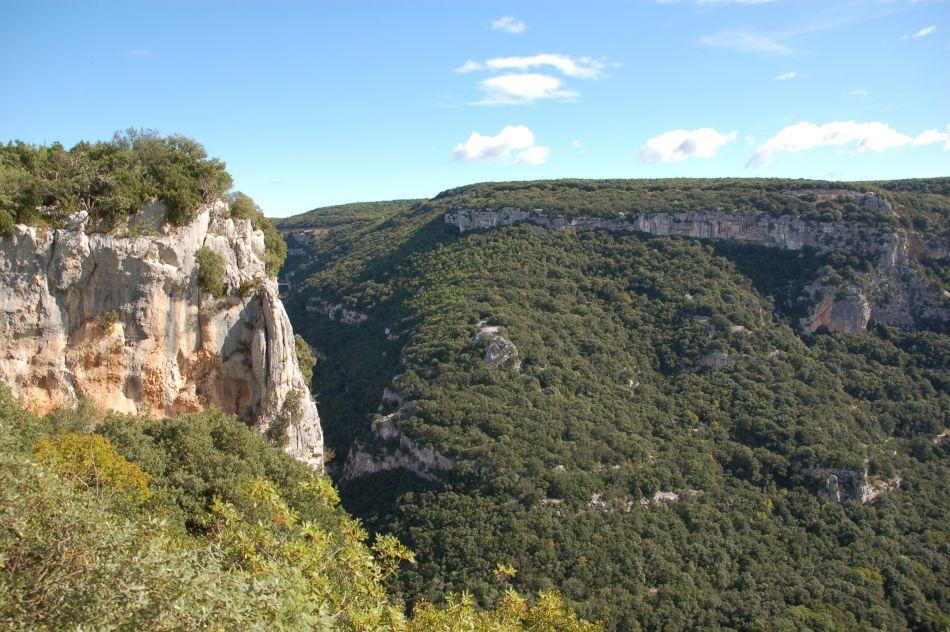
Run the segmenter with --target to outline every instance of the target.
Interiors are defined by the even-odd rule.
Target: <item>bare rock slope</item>
[[[277,283],[264,272],[264,236],[246,220],[228,218],[226,205],[220,202],[202,208],[192,223],[178,228],[147,221],[149,209],[140,214],[152,235],[132,238],[86,231],[85,216],[75,216],[69,229],[50,229],[18,225],[11,236],[0,239],[0,381],[41,410],[85,398],[105,408],[121,412],[162,416],[198,411],[212,404],[236,414],[262,430],[283,419],[294,419],[288,426],[288,453],[314,467],[323,467],[323,440],[318,413],[297,363],[292,327],[277,293]],[[226,294],[218,299],[199,288],[196,254],[203,245],[218,254],[223,261]]]

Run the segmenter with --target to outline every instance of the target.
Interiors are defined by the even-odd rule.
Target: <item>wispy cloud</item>
[[[733,50],[738,52],[777,55],[787,55],[793,52],[790,48],[779,42],[774,37],[762,33],[738,30],[728,30],[701,37],[699,41],[702,45]]]
[[[512,16],[504,16],[492,21],[491,25],[493,29],[517,35],[522,33],[527,29],[526,25],[523,21],[519,20]]]
[[[839,121],[818,125],[805,121],[784,128],[760,146],[748,162],[747,168],[759,168],[771,166],[776,154],[782,152],[792,153],[812,150],[819,147],[846,146],[853,146],[855,151],[860,152],[868,151],[881,152],[904,146],[920,146],[943,142],[945,149],[950,149],[950,134],[934,129],[927,130],[915,136],[906,135],[895,130],[888,125],[879,121],[863,123],[852,121]]]
[[[903,35],[900,39],[905,40],[912,38],[921,38],[929,36],[933,34],[937,31],[937,27],[933,25],[926,27],[921,29],[913,34],[907,34]]]
[[[532,165],[540,165],[546,162],[550,152],[549,148],[536,145],[533,132],[525,125],[505,126],[499,133],[493,136],[486,136],[474,131],[465,142],[457,144],[452,153],[452,161],[465,163],[502,161],[509,164]]]
[[[841,28],[859,23],[882,19],[886,16],[907,10],[907,8],[896,8],[896,4],[878,2],[872,5],[866,0],[851,0],[847,2],[827,2],[820,8],[808,13],[807,21],[790,25],[784,29],[765,32],[749,29],[735,29],[722,31],[700,38],[700,43],[746,53],[780,55],[787,55],[801,51],[793,48],[791,42],[802,36]],[[711,4],[712,0],[705,2],[693,0],[694,4]],[[756,4],[753,2],[743,2],[743,4]],[[725,3],[729,0],[721,0]]]
[[[858,88],[860,89],[854,89],[849,92],[850,96],[864,97],[869,96],[869,92],[867,90]]]
[[[575,139],[571,143],[571,147],[581,155],[586,155],[587,151],[586,149],[580,141]]]
[[[467,73],[479,71],[525,70],[541,67],[550,67],[569,77],[587,79],[598,78],[602,76],[605,67],[604,63],[589,57],[574,58],[568,55],[543,53],[529,56],[517,56],[493,58],[483,62],[469,61],[453,70],[458,73]]]
[[[792,71],[789,71],[776,76],[774,79],[780,81],[790,80],[795,78],[798,76],[796,72]]]
[[[648,140],[638,151],[638,158],[648,164],[663,163],[670,164],[679,162],[691,157],[702,158],[711,158],[716,156],[719,149],[737,138],[737,132],[721,133],[711,128],[700,128],[691,131],[680,129],[668,131]]]

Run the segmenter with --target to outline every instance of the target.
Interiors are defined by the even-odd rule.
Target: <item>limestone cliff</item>
[[[192,222],[179,228],[161,223],[161,209],[147,207],[136,217],[138,238],[87,231],[85,214],[74,216],[68,229],[50,229],[18,225],[11,236],[0,239],[0,379],[17,394],[42,410],[83,398],[105,408],[121,412],[162,416],[198,411],[211,404],[238,415],[262,431],[279,419],[294,419],[288,426],[288,453],[316,468],[323,467],[323,441],[318,412],[299,370],[291,325],[277,292],[277,283],[264,272],[264,235],[246,220],[228,218],[227,206],[220,202],[202,208]],[[218,254],[223,261],[226,292],[222,298],[213,297],[198,286],[196,254],[203,245]]]
[[[373,422],[370,434],[354,443],[347,456],[343,469],[341,480],[345,482],[370,474],[398,469],[404,469],[413,473],[423,479],[431,481],[438,480],[442,473],[453,469],[455,461],[430,448],[419,445],[403,432],[399,425],[398,419],[400,415],[396,411]]]
[[[460,232],[525,223],[531,225],[536,231],[571,230],[637,231],[659,236],[676,236],[701,239],[722,240],[787,250],[811,249],[822,254],[837,253],[862,255],[874,262],[875,271],[862,280],[865,287],[830,288],[816,282],[809,287],[804,298],[815,306],[801,324],[806,331],[813,332],[819,327],[850,333],[862,332],[870,320],[910,329],[922,323],[946,323],[950,318],[950,302],[947,297],[927,287],[916,266],[919,260],[946,261],[950,256],[950,239],[943,235],[929,235],[897,228],[845,221],[827,222],[806,221],[792,216],[772,216],[762,213],[736,213],[718,210],[671,213],[640,213],[620,214],[613,218],[566,216],[538,209],[531,210],[508,207],[497,209],[477,209],[450,205],[444,217],[446,223],[456,226]]]

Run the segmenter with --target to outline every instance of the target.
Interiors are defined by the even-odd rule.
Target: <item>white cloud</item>
[[[486,78],[479,83],[479,89],[484,93],[484,97],[476,104],[481,105],[514,105],[529,104],[537,100],[548,99],[567,101],[574,101],[580,96],[577,91],[564,87],[564,83],[561,79],[548,75],[533,73],[509,73],[502,75]]]
[[[948,126],[946,131],[942,132],[935,129],[928,129],[916,136],[911,143],[912,146],[920,146],[943,142],[945,150],[950,150],[950,126]]]
[[[576,140],[572,140],[571,145],[572,149],[583,155],[587,153],[586,149],[580,141],[575,139]]]
[[[551,74],[530,71],[537,68],[551,68],[570,78],[593,79],[603,76],[606,63],[587,57],[574,58],[568,55],[546,53],[527,56],[499,57],[480,62],[470,60],[452,71],[462,74],[477,72],[500,73],[480,81],[478,86],[485,96],[472,105],[526,104],[542,99],[552,99],[564,101],[575,101],[579,96],[578,90],[566,87],[563,80]]]
[[[869,95],[868,91],[864,89],[854,89],[849,92],[850,96],[865,97]]]
[[[788,80],[792,79],[797,77],[797,73],[793,71],[789,71],[781,74],[775,77],[775,80],[781,81]]]
[[[550,152],[549,148],[535,145],[534,133],[527,127],[521,125],[504,127],[499,133],[493,136],[486,136],[474,131],[469,137],[466,142],[457,144],[452,153],[452,160],[466,163],[503,161],[511,164],[540,165],[546,162]]]
[[[747,164],[748,168],[768,167],[772,164],[775,154],[779,152],[798,152],[811,150],[818,147],[854,145],[857,152],[870,151],[881,152],[907,145],[919,146],[939,142],[945,143],[945,148],[950,148],[947,133],[936,130],[928,130],[915,137],[898,132],[885,123],[879,122],[859,123],[855,121],[846,121],[834,122],[818,125],[804,121],[782,129],[758,148]]]
[[[461,74],[465,74],[478,71],[484,70],[484,66],[478,62],[470,60],[465,62],[463,65],[453,69],[453,73],[454,72]]]
[[[513,34],[520,34],[526,30],[526,26],[524,22],[519,20],[512,16],[505,16],[492,21],[491,25],[494,30],[498,30]]]
[[[663,163],[672,164],[691,157],[702,158],[710,158],[716,156],[717,152],[721,147],[734,140],[737,136],[736,132],[724,134],[710,128],[702,128],[690,131],[681,129],[668,131],[648,140],[638,151],[638,158],[648,164]]]
[[[545,164],[550,153],[549,148],[542,146],[533,146],[519,152],[514,158],[514,162],[517,164],[529,165],[533,166]]]
[[[574,58],[568,55],[556,54],[538,54],[529,56],[518,56],[494,58],[481,62],[469,61],[453,70],[458,73],[468,73],[478,71],[526,70],[543,66],[550,66],[567,76],[576,78],[589,79],[601,77],[606,64],[588,57]]]
[[[777,55],[787,55],[791,53],[791,49],[765,34],[746,31],[733,30],[724,31],[711,35],[701,37],[699,41],[703,45],[728,49],[746,53],[757,53]]]

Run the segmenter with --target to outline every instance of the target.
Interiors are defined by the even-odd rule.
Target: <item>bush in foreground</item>
[[[234,418],[216,411],[160,421],[113,416],[103,421],[83,410],[39,418],[19,406],[7,393],[0,393],[0,627],[35,629],[291,629],[350,630],[594,630],[567,610],[555,594],[542,595],[533,607],[512,592],[495,611],[476,611],[469,597],[449,597],[446,606],[419,605],[410,619],[385,591],[383,580],[414,556],[392,536],[380,536],[369,548],[364,530],[338,507],[339,498],[332,484],[279,452]]]

